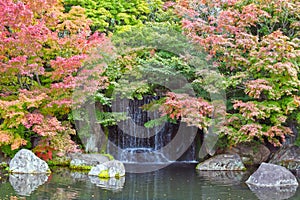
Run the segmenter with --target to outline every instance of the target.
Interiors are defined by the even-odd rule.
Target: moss
[[[50,166],[65,166],[63,167],[68,166],[70,165],[70,160],[51,160],[47,161],[47,164]]]
[[[103,170],[103,172],[102,170],[98,176],[101,178],[110,178],[108,171],[109,170]]]
[[[115,178],[119,179],[121,177],[119,173],[118,172],[115,176]]]
[[[90,169],[94,166],[82,165],[70,165],[69,168],[73,170],[85,170],[83,171],[88,170],[92,170]]]
[[[0,162],[0,169],[2,169],[6,170],[8,168],[9,170],[9,166],[6,162],[2,162],[1,164]]]
[[[100,155],[106,156],[109,160],[114,160],[114,158],[111,154],[110,154],[105,153]]]

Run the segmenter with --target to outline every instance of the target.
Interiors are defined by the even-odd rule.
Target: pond
[[[269,191],[261,191],[250,188],[244,183],[251,173],[250,171],[240,172],[222,172],[218,171],[212,172],[198,172],[195,170],[195,164],[180,164],[176,163],[159,170],[147,173],[127,173],[125,177],[118,179],[102,180],[97,177],[89,177],[87,173],[79,172],[73,172],[64,168],[58,168],[51,170],[54,172],[48,177],[39,177],[31,176],[21,177],[18,175],[0,178],[0,199],[33,199],[42,200],[51,199],[55,200],[78,199],[87,200],[91,199],[112,200],[197,200],[201,199],[206,200],[213,199],[228,200],[243,199],[247,200],[260,199],[284,199],[299,200],[300,196],[300,188],[279,188]]]

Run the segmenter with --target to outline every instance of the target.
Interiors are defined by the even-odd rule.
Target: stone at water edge
[[[98,176],[104,178],[117,177],[121,177],[125,175],[125,168],[123,163],[117,160],[112,160],[98,165],[92,168],[89,173],[90,176]]]
[[[289,170],[284,167],[278,165],[267,163],[262,163],[258,169],[250,176],[246,182],[248,184],[249,184],[262,187],[285,186],[298,186],[298,182],[296,178]]]
[[[77,169],[82,169],[85,167],[92,167],[106,162],[110,160],[109,159],[108,157],[101,154],[96,153],[92,154],[87,154],[76,153],[68,155],[71,157],[70,168]]]
[[[247,165],[259,165],[263,162],[266,162],[268,159],[270,154],[270,150],[265,146],[262,144],[258,144],[253,142],[251,143],[240,143],[238,144],[234,147],[228,148],[225,152],[228,154],[238,154],[241,158],[244,164]]]
[[[270,163],[280,165],[290,170],[300,170],[300,147],[294,145],[290,145],[288,146],[282,147],[280,150],[275,153],[269,162]]]
[[[47,163],[43,160],[38,157],[31,151],[26,149],[21,149],[23,150],[18,151],[9,164],[10,171],[13,173],[30,173],[34,174],[43,173],[49,173],[51,172]]]
[[[231,171],[238,170],[244,170],[246,169],[239,155],[235,154],[221,154],[213,157],[198,164],[196,167],[197,170],[205,170],[203,171],[210,170],[216,170],[214,171],[223,170],[233,170]]]

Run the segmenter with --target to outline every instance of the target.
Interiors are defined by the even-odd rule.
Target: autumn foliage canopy
[[[227,106],[225,115],[226,120],[222,122],[222,127],[217,134],[226,140],[228,145],[235,145],[242,142],[258,141],[280,146],[285,142],[287,136],[292,139],[299,131],[300,115],[300,67],[300,3],[296,0],[198,0],[154,1],[150,4],[143,0],[135,1],[133,8],[125,1],[120,3],[122,10],[108,0],[97,4],[93,1],[49,0],[0,0],[0,149],[10,155],[21,147],[31,148],[34,137],[40,138],[35,146],[36,151],[51,151],[44,159],[52,159],[52,152],[62,155],[68,152],[79,151],[78,145],[70,139],[76,132],[70,114],[73,105],[87,100],[86,96],[97,92],[102,101],[112,98],[111,91],[115,86],[114,84],[123,73],[142,73],[141,66],[151,63],[163,63],[186,75],[196,91],[196,97],[166,91],[159,109],[162,115],[172,120],[181,120],[192,126],[196,126],[201,129],[206,129],[210,124],[214,107],[210,100],[199,87],[201,73],[184,62],[187,58],[154,49],[139,51],[130,55],[117,55],[117,60],[108,66],[102,62],[103,54],[115,56],[114,48],[110,40],[115,31],[126,32],[132,27],[155,26],[155,23],[174,27],[182,32],[194,45],[198,45],[206,54],[207,61],[211,62],[224,79],[221,85],[226,94]],[[154,92],[148,88],[141,91],[143,84],[136,83],[137,96]],[[83,96],[75,98],[80,102],[74,102],[73,93],[76,87],[81,87]],[[94,3],[99,9],[93,10]]]

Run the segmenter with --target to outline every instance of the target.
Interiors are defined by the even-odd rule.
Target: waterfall
[[[114,104],[111,111],[125,112],[128,118],[129,119],[119,122],[117,125],[109,127],[109,134],[108,138],[113,146],[118,147],[117,150],[111,146],[108,147],[108,152],[117,159],[122,161],[125,163],[164,163],[177,161],[168,159],[163,151],[159,151],[171,141],[177,133],[180,124],[174,124],[169,122],[165,122],[162,124],[151,128],[147,128],[143,125],[150,120],[156,119],[160,117],[160,113],[158,111],[150,112],[144,110],[140,107],[156,99],[157,101],[158,97],[148,96],[144,96],[143,100],[118,100],[118,104]],[[187,151],[179,160],[185,162],[195,161],[196,156],[195,143],[195,141]]]

